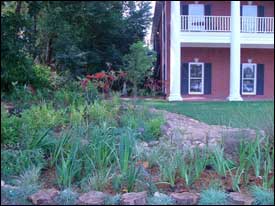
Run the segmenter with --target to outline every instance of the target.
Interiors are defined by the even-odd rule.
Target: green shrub
[[[99,124],[103,122],[107,122],[112,125],[116,125],[115,117],[116,113],[115,115],[112,110],[108,110],[105,102],[103,101],[95,101],[93,104],[88,106],[88,111],[87,111],[90,121],[94,122],[95,124]]]
[[[51,81],[51,71],[50,67],[42,65],[39,65],[37,64],[33,66],[34,76],[32,80],[32,83],[35,88],[37,88],[50,87]]]
[[[143,135],[145,140],[147,140],[158,139],[161,135],[161,127],[164,122],[163,118],[159,117],[151,119],[146,122],[145,130],[145,134]]]
[[[199,201],[198,205],[228,205],[228,201],[227,199],[228,197],[226,193],[220,190],[215,190],[217,189],[209,188],[211,189],[204,190],[201,192]]]
[[[33,106],[29,109],[22,112],[22,118],[21,116],[22,122],[22,131],[25,137],[26,136],[27,136],[31,138],[36,138],[37,134],[38,131],[42,129],[46,129],[64,124],[65,122],[64,111],[62,110],[55,110],[52,105],[44,103],[38,106]]]
[[[251,189],[251,193],[255,200],[254,199],[254,204],[257,205],[274,205],[274,192],[271,190],[266,189],[261,187],[255,186],[254,185]]]
[[[40,149],[37,149],[33,150],[1,150],[1,175],[6,176],[15,175],[19,175],[23,171],[30,169],[28,168],[36,167],[41,168],[45,165],[45,161],[43,157],[43,153]]]
[[[19,142],[20,136],[20,129],[21,123],[20,118],[14,115],[13,115],[9,117],[9,115],[7,111],[1,105],[1,144],[15,144]]]

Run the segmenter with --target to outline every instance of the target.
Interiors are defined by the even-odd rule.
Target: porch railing
[[[215,32],[230,32],[231,30],[231,16],[196,16],[182,15],[181,18],[181,31],[194,31]],[[244,16],[242,17],[241,18],[241,32],[248,33],[274,33],[274,17],[248,17]]]

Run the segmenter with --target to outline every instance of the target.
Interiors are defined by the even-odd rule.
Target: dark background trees
[[[74,77],[109,69],[106,63],[111,63],[113,70],[119,69],[122,65],[122,57],[129,52],[129,46],[135,42],[143,40],[151,20],[150,7],[150,2],[114,1],[19,1],[5,2],[1,2],[1,90],[10,88],[11,82],[17,81],[20,83],[31,83],[34,77],[33,70],[34,64],[40,64],[50,66],[52,70],[59,72],[69,71]]]

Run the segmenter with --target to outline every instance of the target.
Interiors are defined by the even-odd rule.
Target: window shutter
[[[211,94],[211,85],[212,67],[211,63],[205,63],[204,66],[204,94]]]
[[[189,75],[188,72],[189,74],[188,69],[189,71],[188,67],[188,63],[184,63],[182,64],[181,79],[181,93],[184,94],[188,94],[188,77]]]
[[[257,75],[256,90],[256,94],[259,95],[264,95],[264,64],[257,64]]]
[[[240,94],[242,94],[242,64],[240,64]]]
[[[242,4],[240,7],[240,16],[242,16],[243,8]]]
[[[258,6],[257,9],[257,16],[260,17],[264,17],[264,6]]]
[[[204,13],[206,16],[210,16],[211,14],[211,5],[205,5],[205,9]]]
[[[181,15],[188,15],[188,5],[181,5]]]

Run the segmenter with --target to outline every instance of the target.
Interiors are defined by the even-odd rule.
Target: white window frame
[[[204,63],[202,62],[189,62],[188,71],[188,94],[204,94]],[[190,89],[191,89],[190,84],[191,80],[190,82],[191,78],[191,65],[192,65],[194,64],[198,65],[198,64],[202,65],[202,77],[200,78],[196,78],[192,77],[192,79],[202,79],[202,91],[200,92],[191,92]]]
[[[256,89],[257,85],[257,64],[255,63],[242,63],[242,94],[245,95],[256,95],[257,87]],[[244,80],[251,80],[253,79],[254,81],[254,91],[252,92],[244,92]],[[244,68],[247,66],[252,66],[253,68],[253,65],[255,69],[254,74],[254,78],[244,78]]]

